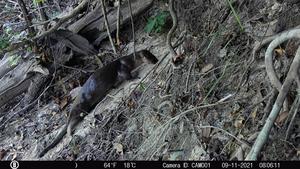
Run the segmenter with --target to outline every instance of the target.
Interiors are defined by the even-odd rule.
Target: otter
[[[146,50],[137,51],[134,59],[134,54],[126,55],[128,56],[121,57],[114,61],[95,71],[88,79],[84,84],[71,107],[69,114],[68,113],[67,123],[59,133],[50,145],[47,146],[39,155],[40,158],[51,149],[58,144],[65,134],[72,135],[72,132],[78,123],[82,121],[85,116],[105,97],[109,90],[117,86],[125,80],[129,80],[133,78],[131,71],[135,69],[144,63],[156,64],[158,60],[153,54]]]

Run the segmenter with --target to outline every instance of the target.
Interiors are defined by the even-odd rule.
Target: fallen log
[[[27,90],[31,82],[31,80],[34,76],[36,72],[42,73],[44,74],[48,74],[48,71],[41,67],[33,57],[29,58],[23,60],[22,56],[17,56],[15,57],[20,57],[20,60],[18,64],[11,70],[1,77],[0,82],[0,107],[9,102],[10,100],[23,93]]]
[[[98,46],[99,46],[101,41],[107,37],[106,28],[105,29],[104,19],[101,8],[99,5],[98,7],[84,17],[80,19],[76,22],[69,26],[68,29],[75,33],[77,33],[88,39],[93,45]],[[143,12],[151,6],[153,2],[153,0],[134,0],[136,1],[132,1],[132,9],[133,17],[137,16]],[[117,7],[116,9],[107,11],[107,19],[109,23],[111,31],[115,31],[117,27]],[[129,8],[127,4],[125,4],[121,7],[120,11],[121,15],[120,20],[120,24],[121,26],[130,21],[130,12]]]

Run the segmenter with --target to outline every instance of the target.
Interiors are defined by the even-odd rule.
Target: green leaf
[[[27,47],[27,50],[31,52],[32,52],[32,48],[30,47],[31,46]]]
[[[161,18],[159,18],[158,17],[157,22],[159,26],[163,26],[165,23],[165,19]]]
[[[139,87],[141,91],[144,91],[146,89],[144,83],[140,83]]]
[[[17,55],[13,55],[9,57],[9,65],[12,67],[17,65],[18,63],[19,57]]]
[[[151,33],[155,25],[155,19],[150,19],[152,20],[149,20],[145,28],[145,30],[147,33]]]
[[[145,28],[145,31],[148,33],[155,32],[153,33],[158,33],[162,32],[164,25],[165,27],[167,17],[169,16],[169,13],[165,11],[160,11],[158,14],[153,17],[150,18],[152,19],[149,19]]]
[[[159,15],[158,15],[157,19],[159,24],[162,25],[164,25],[166,21],[166,19],[168,15],[168,13],[164,12],[163,12]]]
[[[46,1],[44,0],[33,0],[34,5],[37,5],[39,3],[44,3]]]
[[[9,38],[7,37],[1,37],[0,35],[0,48],[1,50],[7,48],[9,45]]]
[[[155,31],[155,33],[160,33],[162,30],[161,26],[160,28],[159,26]]]

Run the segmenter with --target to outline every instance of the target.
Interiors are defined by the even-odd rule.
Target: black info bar
[[[254,168],[265,169],[295,168],[299,168],[300,164],[300,161],[17,161],[4,161],[0,162],[0,169],[42,169],[46,168],[57,169],[63,168],[61,169],[113,169],[117,168],[126,169],[140,169],[151,168],[155,169],[159,168],[166,169],[204,169],[208,168],[239,169],[241,168],[246,169],[250,169]]]

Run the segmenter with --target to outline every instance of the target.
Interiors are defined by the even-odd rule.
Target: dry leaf
[[[238,161],[242,161],[244,159],[243,154],[243,150],[242,146],[238,146],[238,147],[232,154],[230,158],[230,160],[235,160],[235,157]]]
[[[52,116],[54,116],[58,113],[54,111],[53,111],[51,112]]]
[[[165,84],[165,81],[160,80],[157,84],[158,88],[163,88]]]
[[[184,121],[182,121],[180,122],[179,133],[182,134],[184,130]]]
[[[219,57],[222,58],[224,58],[225,57],[227,53],[227,49],[226,48],[222,48],[219,53]]]
[[[17,145],[17,150],[21,150],[23,148],[20,144],[18,147]]]
[[[69,101],[68,96],[64,96],[62,100],[60,102],[60,109],[61,109],[65,108],[68,103],[68,99]]]
[[[34,67],[33,72],[41,73],[42,74],[46,76],[49,75],[49,70],[47,68],[39,66],[35,66],[37,67]]]
[[[205,128],[201,129],[202,133],[202,136],[206,138],[209,138],[210,136],[211,130],[210,126],[209,128]]]
[[[248,137],[247,141],[250,142],[254,141],[257,137],[259,134],[259,132],[256,132],[251,135],[249,136]]]
[[[284,51],[285,53],[284,49],[280,48],[276,48],[278,49],[275,49],[275,52],[277,57],[281,57],[284,56]]]
[[[256,106],[254,110],[251,114],[251,117],[253,121],[254,121],[257,115],[258,106],[257,108]]]
[[[288,111],[283,111],[285,112],[281,112],[278,117],[277,116],[276,123],[274,123],[278,126],[282,126],[284,121],[285,121],[288,116]]]
[[[182,64],[184,59],[183,55],[180,54],[176,55],[176,56],[172,58],[172,60],[175,65]]]
[[[240,116],[237,120],[236,119],[234,125],[236,128],[240,128],[239,129],[243,127],[243,124],[245,120],[244,117]]]
[[[209,64],[205,65],[201,70],[200,73],[205,73],[212,69],[214,67],[213,64]]]
[[[114,149],[116,150],[117,154],[122,155],[123,155],[123,145],[118,143],[114,143]]]
[[[119,135],[115,138],[115,142],[120,142],[122,140],[123,136],[121,133],[120,135]]]
[[[134,103],[133,99],[129,99],[128,103],[127,101],[127,105],[130,109],[134,109],[135,105],[135,101]]]

